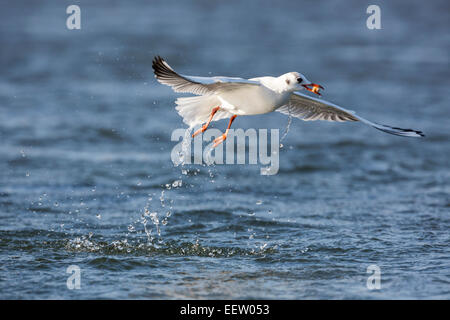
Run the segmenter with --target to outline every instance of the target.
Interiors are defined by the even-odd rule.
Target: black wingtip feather
[[[169,66],[163,58],[158,55],[156,56],[155,56],[152,62],[152,67],[154,71],[154,73],[157,79],[162,79],[172,78],[173,76],[177,76],[176,72]]]
[[[421,131],[416,130],[412,129],[406,129],[395,127],[391,127],[394,129],[399,130],[405,132],[413,132],[417,134],[422,137],[425,137],[425,134]]]
[[[395,135],[403,136],[408,137],[425,137],[425,134],[421,131],[416,130],[412,129],[407,129],[396,127],[389,126],[385,125],[376,124],[374,127],[379,130],[388,133]],[[413,133],[416,135],[411,135],[407,133]]]
[[[164,72],[165,67],[163,62],[165,61],[158,55],[156,56],[155,56],[152,62],[152,67],[156,76],[162,75]]]

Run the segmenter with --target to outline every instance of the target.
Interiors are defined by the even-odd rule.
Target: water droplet
[[[154,212],[150,213],[150,216],[152,221],[155,225],[159,225],[159,221],[157,212]]]
[[[181,187],[182,185],[182,180],[176,180],[172,183],[172,187],[177,188],[177,187]]]

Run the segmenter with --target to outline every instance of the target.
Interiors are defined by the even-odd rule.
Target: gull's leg
[[[214,144],[213,147],[214,148],[224,141],[226,140],[227,136],[228,133],[232,123],[237,116],[238,115],[233,115],[230,119],[228,126],[224,134],[223,134],[214,140]]]
[[[209,118],[207,122],[199,129],[193,134],[192,133],[192,137],[194,137],[199,134],[205,132],[208,127],[212,119],[215,114],[220,108],[219,106],[213,109]]]

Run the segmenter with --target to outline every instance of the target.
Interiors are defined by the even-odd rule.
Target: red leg
[[[223,134],[214,140],[214,144],[213,146],[214,148],[224,141],[226,140],[227,136],[228,133],[232,123],[237,116],[238,115],[233,115],[230,119],[228,126],[224,134]]]
[[[210,116],[206,124],[205,124],[193,134],[192,133],[192,137],[194,137],[199,134],[205,132],[208,127],[212,119],[215,114],[220,108],[221,107],[215,107],[212,111]]]

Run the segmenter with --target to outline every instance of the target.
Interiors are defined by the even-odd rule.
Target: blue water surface
[[[382,30],[369,30],[366,25],[368,1],[352,1],[46,1],[3,1],[0,8],[0,299],[346,299],[450,299],[449,215],[450,211],[449,161],[450,95],[450,22],[448,1],[379,1]],[[180,95],[154,81],[150,60],[158,53],[183,74],[251,77],[297,71],[325,87],[324,97],[373,121],[425,131],[424,140],[392,136],[357,123],[305,122],[294,118],[280,152],[279,173],[271,176],[260,175],[261,165],[174,165],[171,160],[173,130],[187,127],[175,110],[174,100]],[[279,129],[282,136],[289,120],[285,115],[277,113],[235,119],[234,128]],[[66,29],[66,7],[76,3],[81,9],[81,30]],[[75,265],[81,269],[81,290],[67,288],[68,266]],[[377,265],[381,272],[381,289],[369,291],[367,266]],[[224,130],[228,121],[213,122],[213,127]]]

